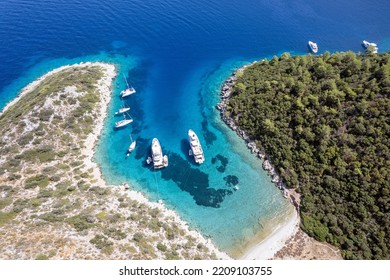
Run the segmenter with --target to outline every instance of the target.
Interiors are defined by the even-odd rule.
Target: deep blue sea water
[[[249,241],[266,234],[291,214],[292,209],[260,167],[260,161],[250,154],[242,141],[221,122],[215,109],[221,84],[234,70],[246,63],[288,51],[293,54],[307,53],[307,40],[318,42],[320,52],[351,51],[362,52],[361,42],[365,39],[377,43],[381,52],[390,50],[390,0],[364,1],[243,0],[239,1],[227,0],[49,0],[0,0],[0,108],[16,96],[22,87],[48,71],[63,65],[85,61],[103,61],[116,63],[119,74],[114,85],[113,97],[102,136],[99,142],[95,159],[101,165],[104,177],[111,184],[129,183],[153,200],[162,199],[167,206],[177,211],[190,225],[209,237],[222,249],[237,255]],[[118,94],[125,85],[123,74],[138,92],[124,101],[131,109],[130,113],[134,120],[133,125],[115,132],[112,125],[119,119],[112,115],[122,104]],[[153,137],[159,138],[165,152],[169,157],[169,167],[160,171],[153,171],[144,163]],[[196,131],[203,145],[207,162],[200,166],[194,164],[188,156],[187,132],[190,127]],[[137,149],[129,158],[125,158],[125,152],[130,142],[130,135],[137,140]],[[233,184],[238,184],[239,190],[233,190]]]

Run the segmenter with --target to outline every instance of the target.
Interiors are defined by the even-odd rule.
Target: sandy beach
[[[251,248],[239,259],[248,260],[265,260],[274,258],[275,254],[285,245],[286,241],[298,231],[299,225],[299,219],[298,214],[294,211],[292,217],[283,225],[275,229],[267,238]]]

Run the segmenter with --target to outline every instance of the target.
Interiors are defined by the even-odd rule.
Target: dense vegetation
[[[301,208],[302,228],[310,235],[321,241],[326,241],[341,248],[344,258],[349,259],[390,259],[390,253],[390,101],[390,53],[362,56],[351,52],[331,54],[327,52],[320,56],[300,56],[292,57],[286,53],[269,61],[265,60],[247,67],[243,73],[238,73],[232,96],[227,105],[227,112],[257,143],[260,148],[265,151],[288,187],[294,188],[301,193]]]

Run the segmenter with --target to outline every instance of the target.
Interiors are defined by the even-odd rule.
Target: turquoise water
[[[121,100],[117,97],[121,87],[115,92],[110,109],[110,116],[107,120],[97,151],[96,159],[109,183],[118,184],[129,182],[135,189],[144,192],[152,201],[163,200],[168,207],[176,210],[193,227],[199,230],[206,236],[211,238],[220,248],[229,252],[237,251],[260,231],[271,220],[277,219],[291,213],[291,207],[271,182],[269,178],[261,168],[261,162],[251,155],[243,142],[220,121],[219,112],[214,108],[217,102],[220,85],[233,69],[247,62],[241,61],[232,61],[222,65],[201,65],[188,77],[182,80],[180,88],[187,96],[168,101],[173,105],[155,107],[154,100],[148,100],[149,89],[142,89],[125,100],[125,104],[130,106],[134,122],[131,128],[114,131],[113,126],[118,117],[112,117],[115,110],[121,106]],[[169,158],[169,165],[166,169],[155,171],[144,161],[150,153],[151,140],[155,137],[159,139],[165,153]],[[203,145],[206,161],[201,165],[196,165],[188,155],[189,146],[187,139],[187,132],[189,128],[195,129]],[[138,141],[136,151],[127,158],[125,154],[130,141],[130,135]]]
[[[264,236],[291,213],[291,207],[262,170],[260,161],[250,154],[241,140],[220,121],[219,114],[215,109],[221,84],[234,70],[247,63],[287,51],[297,55],[307,53],[307,40],[318,42],[320,54],[325,51],[363,51],[361,43],[364,39],[378,43],[380,53],[390,49],[390,2],[386,0],[373,2],[360,0],[331,2],[322,0],[311,3],[307,1],[207,0],[180,1],[176,0],[115,0],[52,0],[0,0],[0,62],[0,108],[12,100],[25,85],[54,68],[82,61],[101,61],[115,63],[119,77],[114,81],[112,102],[95,158],[102,168],[103,175],[110,184],[128,183],[155,201],[161,199],[169,208],[174,209],[192,226],[211,238],[221,249],[237,255],[249,241]],[[135,121],[129,127],[116,131],[112,127],[119,118],[112,115],[122,105],[118,94],[125,87],[124,74],[138,92],[125,100]],[[153,137],[158,138],[169,157],[169,167],[159,171],[150,170],[145,162]],[[203,145],[207,161],[198,167],[188,156],[187,130],[194,129]],[[137,148],[129,158],[124,157],[130,141],[130,135],[137,140]],[[238,184],[240,190],[234,191],[233,184]]]

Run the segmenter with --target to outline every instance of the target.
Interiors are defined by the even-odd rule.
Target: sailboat
[[[127,88],[126,89],[121,91],[121,93],[120,93],[122,98],[125,97],[129,96],[136,92],[136,90],[132,87],[130,87],[125,76],[124,76],[126,83]]]
[[[119,115],[129,111],[130,109],[130,107],[125,107],[125,105],[123,101],[122,100],[122,105],[120,109],[116,112],[115,111],[115,115]]]
[[[122,114],[130,110],[130,107],[121,107],[116,113],[115,111],[115,115],[117,115]]]
[[[125,113],[123,113],[123,115],[124,119],[115,123],[115,128],[118,128],[123,127],[133,122],[133,120],[131,117],[130,119],[126,119]]]
[[[128,149],[127,156],[129,156],[131,152],[135,149],[136,145],[136,141],[134,139],[134,142],[132,138],[130,135],[131,143]]]

